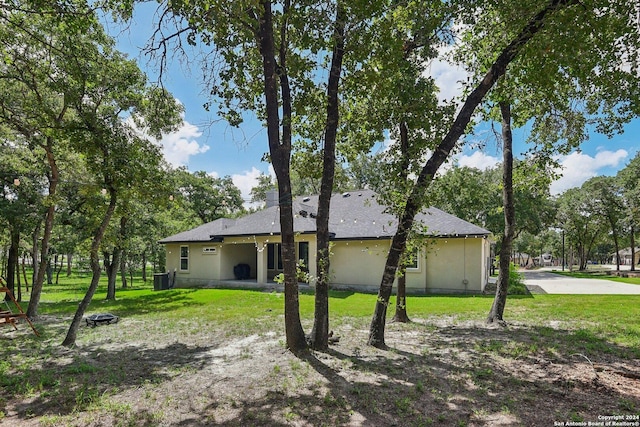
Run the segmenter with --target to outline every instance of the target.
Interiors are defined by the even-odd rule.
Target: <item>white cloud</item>
[[[245,171],[240,174],[235,174],[231,175],[234,185],[240,189],[242,197],[245,201],[244,205],[246,208],[257,207],[261,205],[261,203],[252,203],[248,201],[251,199],[251,189],[258,184],[258,178],[263,172],[252,166],[251,170]],[[269,165],[269,175],[274,179],[275,175],[272,165]]]
[[[433,77],[439,89],[438,98],[441,103],[455,99],[459,99],[462,93],[463,85],[471,74],[462,66],[452,63],[447,59],[455,46],[445,46],[440,48],[438,58],[434,60],[430,63],[428,68],[430,77]]]
[[[240,174],[233,174],[231,177],[234,184],[237,187],[241,190],[242,195],[245,200],[250,198],[250,193],[252,188],[258,184],[258,178],[262,172],[255,167],[252,167],[252,169],[248,171],[244,171]]]
[[[606,150],[600,151],[593,157],[583,153],[575,152],[565,156],[561,156],[558,160],[560,160],[562,177],[552,183],[550,189],[552,194],[559,194],[570,188],[581,186],[584,182],[593,177],[598,175],[598,171],[604,168],[611,167],[616,167],[620,165],[622,161],[628,157],[628,151],[621,149],[614,152]]]
[[[476,169],[485,170],[493,167],[501,161],[496,157],[490,156],[480,151],[476,151],[470,155],[463,155],[459,156],[458,161],[458,165],[462,167],[466,166],[467,167],[478,168]]]
[[[175,132],[168,134],[164,134],[158,142],[162,147],[162,150],[166,160],[175,167],[187,165],[191,156],[204,153],[208,151],[210,147],[204,144],[200,144],[197,140],[202,134],[198,127],[186,121],[184,121],[182,126]]]

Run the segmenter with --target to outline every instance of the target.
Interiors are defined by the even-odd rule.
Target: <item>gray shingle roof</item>
[[[385,208],[376,202],[376,194],[370,190],[360,190],[342,194],[336,194],[332,196],[329,228],[335,239],[364,239],[391,238],[396,232],[398,221],[394,216],[384,212]],[[215,237],[220,238],[238,236],[280,234],[279,208],[274,206],[237,219],[220,219],[163,239],[160,243],[208,242]],[[416,221],[426,226],[426,233],[432,236],[489,236],[489,231],[433,207],[416,216]],[[294,216],[294,231],[298,233],[315,233],[315,215],[317,211],[318,196],[297,197],[293,202]]]

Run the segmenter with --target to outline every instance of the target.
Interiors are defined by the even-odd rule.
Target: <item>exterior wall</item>
[[[378,289],[384,268],[390,242],[387,240],[380,241],[370,240],[366,241],[338,241],[334,243],[331,249],[330,267],[331,279],[331,284],[338,288],[346,286],[351,287],[359,286],[363,289],[372,291]]]
[[[421,248],[418,253],[417,268],[407,268],[405,273],[406,277],[406,289],[407,293],[425,293],[425,285],[427,278],[427,265],[426,254],[429,248]]]
[[[489,240],[481,238],[446,238],[434,239],[428,248],[421,249],[417,267],[406,270],[407,293],[481,293],[488,281],[490,248]],[[232,268],[239,263],[247,263],[251,269],[251,279],[260,284],[267,284],[267,243],[280,243],[279,236],[225,239],[224,243],[167,244],[167,269],[171,272],[176,271],[176,287],[215,285],[224,280],[236,280]],[[361,241],[337,241],[333,243],[331,253],[331,284],[336,288],[354,288],[366,291],[378,290],[390,244],[390,240],[365,240]],[[303,235],[296,238],[296,243],[302,241],[309,242],[309,274],[316,278],[316,247],[315,235]],[[189,271],[180,271],[180,246],[189,246]],[[203,247],[215,248],[215,252],[203,253]]]
[[[479,293],[483,291],[487,280],[487,261],[489,245],[487,239],[479,238],[444,238],[437,241],[430,249],[426,256],[426,293]]]
[[[267,252],[266,247],[268,243],[280,243],[280,236],[271,236],[267,237],[250,237],[225,239],[224,243],[208,243],[166,244],[167,260],[167,269],[170,273],[176,272],[176,286],[180,287],[197,286],[211,286],[226,280],[235,280],[234,267],[241,263],[250,265],[250,279],[262,284],[267,284]],[[314,234],[296,239],[296,252],[298,248],[297,243],[304,241],[309,243],[309,272],[312,277],[316,277],[316,246]],[[189,246],[189,268],[185,271],[180,271],[180,250],[182,246]],[[215,251],[202,252],[204,247],[209,248],[215,248]]]
[[[220,280],[221,263],[221,255],[222,245],[218,243],[214,244],[210,243],[192,243],[190,244],[169,244],[166,246],[167,256],[167,270],[171,273],[176,272],[176,286],[180,287],[189,286],[205,285],[216,282]],[[189,266],[188,270],[184,271],[180,269],[180,250],[181,246],[189,246]],[[214,252],[203,253],[204,247],[209,248],[215,248]]]

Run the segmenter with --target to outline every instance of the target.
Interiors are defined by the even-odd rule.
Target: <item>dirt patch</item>
[[[79,346],[70,350],[55,345],[61,341],[65,319],[39,319],[48,331],[42,341],[33,340],[23,329],[17,333],[2,330],[5,362],[0,403],[0,426],[249,426],[431,426],[552,426],[557,423],[580,425],[618,415],[640,424],[640,363],[637,349],[624,348],[561,324],[491,328],[475,322],[460,322],[453,318],[442,317],[416,320],[409,324],[388,324],[386,333],[387,351],[366,346],[367,326],[357,321],[340,324],[334,331],[341,339],[326,352],[308,352],[298,357],[285,350],[281,331],[238,336],[195,322],[187,322],[172,330],[156,322],[122,319],[119,324],[81,330]],[[27,371],[16,368],[20,362],[30,364]]]

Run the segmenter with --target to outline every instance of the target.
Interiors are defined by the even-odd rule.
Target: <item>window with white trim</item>
[[[180,271],[188,271],[189,269],[189,246],[181,246],[180,249]]]
[[[420,257],[420,250],[416,247],[417,248],[408,249],[406,253],[408,260],[405,269],[409,271],[416,271],[420,269],[420,265],[419,261]]]

